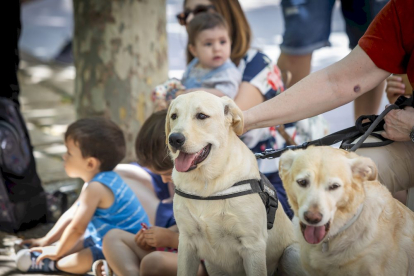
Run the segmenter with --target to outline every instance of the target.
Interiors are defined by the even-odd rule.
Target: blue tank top
[[[231,62],[226,62],[222,65],[216,68],[206,71],[206,74],[197,78],[191,77],[190,74],[193,69],[198,63],[199,59],[198,58],[194,58],[187,66],[187,68],[183,75],[182,80],[181,79],[182,83],[186,88],[186,89],[199,88],[203,87],[203,83],[204,81],[209,79],[216,74],[220,72],[228,69],[231,68],[232,64]]]
[[[135,234],[141,229],[141,223],[143,222],[150,226],[148,217],[140,202],[134,193],[118,174],[112,171],[98,173],[90,182],[98,182],[108,187],[113,192],[115,200],[111,207],[105,209],[97,208],[91,221],[88,226],[89,232],[95,243],[102,244],[102,240],[107,232],[113,229],[120,229]]]

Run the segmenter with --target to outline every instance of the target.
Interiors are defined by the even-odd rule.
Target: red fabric
[[[411,83],[414,84],[414,0],[391,0],[381,11],[372,22],[364,35],[359,41],[359,45],[370,57],[378,67],[391,73],[401,74],[406,73]]]

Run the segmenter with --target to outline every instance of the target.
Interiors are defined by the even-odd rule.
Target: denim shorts
[[[282,52],[287,54],[296,55],[303,55],[312,53],[315,50],[325,46],[330,46],[329,37],[331,30],[331,25],[332,11],[336,0],[282,0],[282,6],[285,25],[285,31],[283,37],[283,42],[280,46]],[[388,0],[341,0],[341,9],[345,22],[346,30],[349,40],[349,47],[352,49],[357,45],[358,41],[367,29],[370,23],[379,11],[387,4]]]
[[[102,246],[94,242],[92,237],[90,236],[86,237],[85,237],[83,244],[85,249],[86,248],[90,248],[93,258],[93,262],[94,262],[101,259],[105,259],[104,254],[103,256]]]

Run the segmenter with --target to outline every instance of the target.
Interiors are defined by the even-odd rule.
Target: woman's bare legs
[[[152,251],[146,251],[137,246],[135,242],[135,235],[118,229],[115,229],[108,232],[105,236],[103,243],[103,252],[109,265],[116,275],[128,276],[137,275],[139,274],[140,264],[141,260],[148,254]]]

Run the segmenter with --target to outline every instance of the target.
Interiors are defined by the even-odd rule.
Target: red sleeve
[[[378,67],[392,73],[406,73],[409,56],[406,51],[404,44],[403,30],[401,23],[405,25],[412,25],[414,14],[412,0],[406,1],[391,0],[379,13],[372,22],[364,35],[359,41],[359,46],[366,52],[376,65]],[[412,22],[404,22],[408,18]],[[413,36],[414,34],[410,34],[409,37]]]

